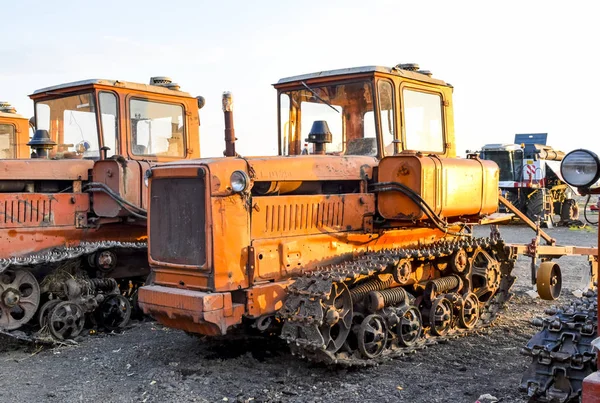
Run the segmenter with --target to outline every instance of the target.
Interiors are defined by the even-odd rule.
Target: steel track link
[[[520,388],[536,401],[554,401],[565,402],[578,397],[581,393],[583,379],[596,370],[596,351],[591,342],[597,337],[597,303],[598,293],[597,289],[592,291],[587,291],[584,296],[559,308],[554,307],[546,311],[547,317],[534,319],[533,324],[543,329],[531,338],[521,353],[532,358],[530,366],[523,375]]]
[[[510,275],[514,264],[514,258],[509,256],[502,240],[486,238],[468,238],[458,240],[440,241],[418,248],[405,248],[391,249],[374,252],[369,252],[345,263],[327,266],[306,273],[288,287],[289,296],[279,314],[284,321],[281,337],[289,343],[292,353],[306,358],[312,361],[345,366],[366,366],[375,365],[391,359],[410,354],[432,345],[476,333],[491,324],[504,304],[510,297],[509,290],[515,278]],[[494,296],[488,300],[482,309],[479,323],[471,330],[455,328],[443,336],[433,336],[428,334],[411,347],[400,347],[386,348],[382,355],[373,359],[358,358],[343,351],[332,353],[325,349],[319,328],[324,322],[324,303],[327,299],[334,283],[353,283],[359,279],[363,279],[386,272],[390,266],[397,264],[402,258],[424,262],[434,262],[438,259],[447,257],[461,248],[471,253],[478,248],[483,249],[500,262],[501,278],[500,285]]]
[[[53,248],[45,252],[36,254],[6,259],[0,259],[0,273],[13,268],[26,269],[33,269],[35,272],[35,266],[46,264],[64,263],[70,260],[74,260],[101,250],[110,249],[147,249],[147,242],[142,242],[101,241],[103,242],[83,242],[79,245],[74,247]],[[25,331],[26,327],[22,327],[11,331],[0,329],[0,334],[22,341],[43,344],[65,344],[65,342],[58,341],[42,331],[35,332],[29,332]]]

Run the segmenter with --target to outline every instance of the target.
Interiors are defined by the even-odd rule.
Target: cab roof
[[[28,120],[27,118],[19,114],[15,113],[9,113],[0,111],[0,117],[4,118],[15,119],[23,119]]]
[[[379,73],[412,79],[438,85],[452,86],[451,85],[441,80],[430,77],[430,72],[423,70],[417,70],[413,71],[401,68],[404,65],[398,65],[394,67],[374,66],[367,66],[347,68],[324,71],[288,77],[280,79],[274,86],[277,87],[281,85],[301,81],[305,81],[317,78],[333,77],[340,76],[375,73]]]
[[[178,90],[172,89],[162,85],[143,84],[124,81],[104,79],[88,79],[86,80],[78,81],[56,85],[36,90],[32,95],[37,95],[55,91],[65,90],[72,87],[93,86],[97,85],[129,89],[160,94],[191,97],[189,93]]]

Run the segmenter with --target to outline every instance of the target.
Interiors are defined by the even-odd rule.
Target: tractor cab
[[[432,78],[430,71],[422,70],[415,64],[401,64],[391,68],[376,66],[370,66],[328,71],[285,78],[274,85],[278,92],[279,128],[279,155],[313,154],[373,156],[379,159],[408,150],[448,157],[455,157],[455,150],[451,101],[452,87],[443,81]]]
[[[198,109],[205,104],[202,97],[195,98],[185,92],[180,91],[179,86],[166,77],[153,77],[148,85],[114,80],[94,79],[64,84],[37,90],[30,97],[35,103],[36,134],[30,142],[33,157],[46,156],[52,159],[82,159],[97,160],[119,155],[131,160],[166,161],[199,157],[199,124]]]
[[[28,119],[23,116],[16,113],[16,109],[8,103],[0,101],[0,159],[29,158],[29,148],[27,145],[30,136],[30,124]]]
[[[500,182],[522,182],[522,175],[524,156],[524,151],[522,147],[516,144],[489,144],[482,147],[479,155],[481,159],[494,161],[500,167]]]

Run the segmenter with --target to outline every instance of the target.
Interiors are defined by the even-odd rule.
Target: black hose
[[[102,192],[106,194],[110,197],[121,207],[126,210],[130,214],[135,217],[146,220],[147,218],[147,214],[146,210],[134,206],[138,211],[133,210],[130,206],[131,204],[117,195],[111,192],[109,192],[103,188],[99,188],[89,187],[86,191],[97,192]]]
[[[403,193],[408,197],[420,207],[424,207],[429,210],[429,211],[441,225],[446,225],[446,222],[439,217],[435,212],[420,195],[411,189],[407,186],[403,184],[395,182],[382,182],[371,185],[373,189],[387,186],[402,189],[398,191]]]
[[[588,194],[587,197],[584,208],[584,217],[586,222],[591,225],[598,225],[598,221],[594,222],[590,221],[587,216],[587,210],[588,206],[591,196],[591,194]]]
[[[96,182],[93,182],[86,185],[86,191],[101,191],[112,197],[113,199],[118,200],[124,204],[128,205],[129,207],[142,214],[147,214],[146,210],[124,199],[119,195],[114,192],[111,188],[104,184]]]
[[[371,190],[375,192],[394,191],[402,193],[417,205],[432,222],[437,229],[447,234],[455,236],[470,237],[471,233],[459,233],[447,230],[448,223],[441,219],[426,202],[415,192],[413,190],[402,184],[394,182],[385,182],[383,183],[376,183],[371,186]]]

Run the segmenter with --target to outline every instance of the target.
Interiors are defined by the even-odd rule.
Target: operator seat
[[[345,155],[377,156],[377,145],[376,138],[372,137],[366,138],[358,138],[348,141]]]

